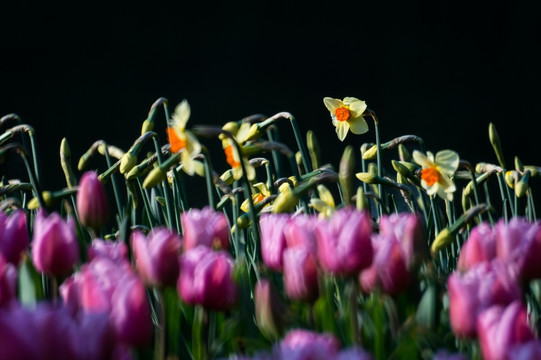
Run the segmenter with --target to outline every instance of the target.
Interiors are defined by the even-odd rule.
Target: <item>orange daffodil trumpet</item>
[[[194,174],[197,165],[193,157],[201,152],[201,145],[195,136],[184,128],[191,114],[191,110],[188,101],[184,99],[182,102],[177,105],[173,114],[168,124],[167,131],[168,139],[170,146],[170,151],[173,153],[181,152],[181,161],[185,172],[190,175]]]
[[[323,100],[325,105],[330,112],[333,124],[336,128],[336,132],[338,136],[339,140],[343,141],[350,129],[353,134],[362,134],[368,132],[368,126],[362,115],[367,108],[366,102],[353,97],[347,97],[342,100],[326,97]]]
[[[422,167],[421,174],[421,184],[427,191],[428,196],[436,194],[443,199],[451,201],[453,200],[453,194],[456,189],[455,185],[453,182],[452,177],[457,169],[459,164],[459,157],[457,153],[451,150],[443,150],[438,152],[435,157],[430,151],[425,155],[419,151],[415,150],[412,154],[414,161]]]

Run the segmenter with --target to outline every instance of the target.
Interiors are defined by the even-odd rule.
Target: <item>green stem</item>
[[[372,118],[374,122],[375,128],[375,134],[377,150],[377,169],[379,177],[383,177],[383,174],[381,160],[382,155],[381,152],[382,151],[381,147],[379,129],[379,123],[376,114],[372,111],[370,111],[369,114]],[[378,203],[379,215],[380,217],[383,213],[383,207],[385,200],[385,196],[383,192],[383,188],[382,184],[378,184],[378,189],[379,195],[381,199],[381,203]]]
[[[111,182],[113,187],[113,191],[116,203],[118,214],[118,215],[123,214],[123,210],[120,199],[117,180],[115,174],[111,174],[110,176],[111,178]],[[104,150],[104,154],[108,168],[114,167],[111,158],[109,154],[108,144],[104,142],[103,141]],[[118,221],[120,222],[119,218]]]
[[[162,289],[155,289],[155,294],[157,298],[157,305],[158,325],[155,334],[155,351],[154,358],[158,360],[165,360],[165,332],[166,326],[165,307],[165,303]]]
[[[205,147],[203,147],[203,155],[205,170],[205,175],[207,192],[210,209],[211,207],[214,211],[216,209],[215,204],[213,193],[212,169],[210,165],[210,155]]]
[[[294,117],[290,115],[290,122],[292,126],[296,141],[300,151],[305,171],[305,173],[308,173],[312,171],[310,162],[309,161],[308,153],[307,151],[301,135],[296,121]]]
[[[194,312],[194,317],[192,329],[192,352],[194,359],[201,360],[207,360],[207,352],[205,346],[205,342],[203,339],[203,331],[205,316],[205,310],[201,305],[196,305]]]

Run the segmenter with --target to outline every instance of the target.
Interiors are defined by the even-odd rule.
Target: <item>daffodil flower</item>
[[[241,161],[243,162],[247,173],[246,175],[249,180],[255,179],[255,170],[246,157],[241,154],[239,154],[235,147],[231,138],[224,136],[219,136],[222,140],[222,144],[226,157],[226,161],[231,167],[233,171],[233,176],[236,181],[242,177],[242,172]],[[224,129],[232,133],[235,139],[241,148],[248,134],[251,125],[248,123],[244,123],[238,128],[235,123],[227,123],[224,127]]]
[[[334,198],[331,192],[323,185],[319,184],[317,188],[319,194],[319,198],[312,198],[310,201],[310,205],[320,214],[319,217],[324,218],[330,217],[334,213],[335,209],[335,203]]]
[[[201,145],[195,136],[185,129],[186,125],[191,113],[191,110],[188,101],[184,99],[181,103],[177,105],[168,125],[167,130],[168,139],[170,146],[170,151],[173,153],[181,152],[181,161],[185,172],[190,175],[194,174],[197,165],[193,157],[201,152]]]
[[[435,157],[431,152],[427,152],[427,155],[424,154],[414,149],[413,156],[414,161],[422,167],[421,174],[421,184],[427,191],[428,196],[436,194],[442,198],[447,200],[452,201],[454,191],[457,189],[451,177],[453,176],[459,165],[459,157],[457,153],[451,150],[443,150],[438,152]]]
[[[252,195],[252,201],[254,205],[258,204],[266,198],[271,195],[271,193],[268,187],[265,183],[261,182],[255,184],[252,186],[258,190],[258,192],[254,192]],[[248,212],[249,210],[249,206],[248,199],[244,200],[240,207],[241,211]],[[266,207],[270,206],[268,204],[264,206]]]
[[[333,124],[336,128],[336,132],[338,136],[339,140],[343,141],[350,129],[353,134],[362,134],[368,131],[368,126],[365,120],[362,116],[367,107],[366,103],[363,101],[353,97],[347,97],[342,100],[326,97],[323,100],[325,105],[330,112]]]

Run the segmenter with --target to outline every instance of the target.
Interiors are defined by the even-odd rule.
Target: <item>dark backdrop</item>
[[[453,148],[465,159],[474,164],[479,161],[496,162],[488,138],[488,123],[494,122],[501,136],[508,164],[518,155],[524,163],[540,165],[538,121],[540,68],[539,33],[540,3],[533,1],[494,1],[488,2],[431,0],[427,1],[381,1],[327,2],[304,5],[290,1],[231,1],[215,4],[204,2],[149,3],[143,6],[132,3],[112,6],[82,3],[68,7],[35,6],[27,2],[0,5],[0,115],[16,113],[36,129],[45,185],[54,190],[65,186],[58,158],[60,140],[67,136],[75,161],[96,140],[101,139],[126,150],[137,136],[151,104],[159,97],[167,97],[172,107],[186,97],[193,108],[189,124],[219,124],[257,113],[269,115],[288,110],[297,118],[301,132],[313,129],[325,150],[323,160],[337,165],[345,144],[352,144],[357,148],[364,142],[374,141],[372,123],[368,135],[348,136],[344,144],[337,140],[322,98],[353,96],[364,100],[380,117],[382,141],[404,134],[421,135],[430,151]],[[160,135],[165,139],[162,122]]]

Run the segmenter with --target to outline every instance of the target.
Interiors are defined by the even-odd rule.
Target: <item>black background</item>
[[[96,140],[100,139],[126,150],[139,135],[141,126],[152,103],[161,96],[169,99],[171,111],[184,97],[190,102],[193,112],[187,127],[199,124],[221,124],[253,114],[271,115],[288,110],[296,117],[301,131],[314,130],[324,150],[323,161],[337,165],[345,145],[352,144],[358,149],[362,143],[375,141],[372,123],[368,134],[358,136],[349,134],[343,143],[338,140],[322,99],[326,96],[340,98],[351,96],[363,99],[379,116],[382,142],[407,133],[423,137],[428,150],[453,149],[473,164],[482,161],[497,163],[488,139],[488,124],[492,121],[500,134],[509,168],[517,155],[526,164],[541,165],[538,139],[540,64],[540,3],[536,1],[514,1],[469,2],[435,0],[431,1],[381,1],[327,2],[304,5],[291,1],[232,1],[217,3],[193,2],[104,5],[86,1],[68,6],[34,5],[27,2],[0,5],[0,115],[15,113],[35,128],[45,187],[55,190],[65,186],[58,155],[61,138],[67,137],[76,166],[79,157]],[[165,142],[165,124],[162,120],[156,129]],[[285,122],[282,131],[287,142],[289,128]],[[216,154],[214,162],[219,164],[222,154]]]

